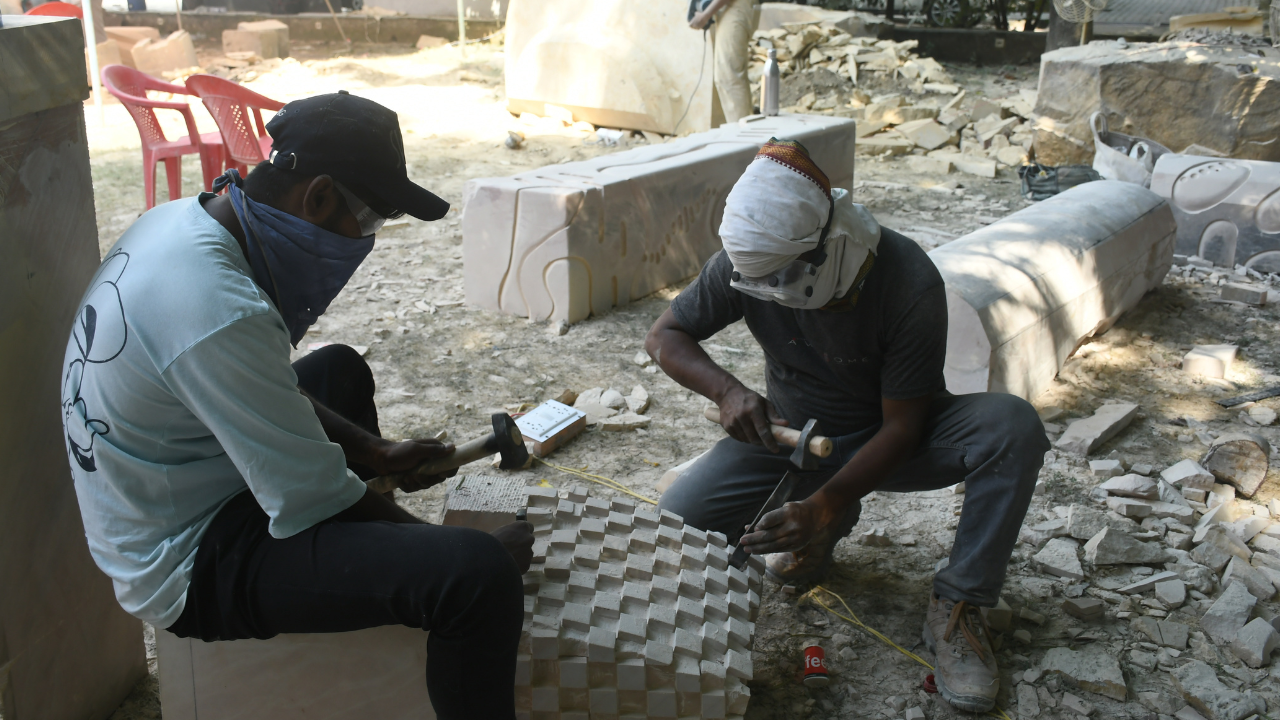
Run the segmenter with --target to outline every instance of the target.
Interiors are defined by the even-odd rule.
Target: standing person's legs
[[[271,637],[280,633],[340,632],[397,624],[429,631],[426,682],[433,706],[441,720],[483,718],[514,719],[515,660],[523,616],[522,581],[516,564],[499,541],[486,533],[464,528],[382,522],[324,522],[286,539],[271,538],[267,530],[268,519],[250,492],[244,492],[221,509],[201,542],[184,611],[169,632],[208,641]]]
[[[381,437],[376,407],[374,401],[375,384],[371,370],[363,357],[350,346],[335,344],[314,351],[291,364],[298,378],[298,387],[328,409],[373,435]],[[361,479],[368,480],[376,476],[372,469],[358,464],[349,464],[349,468]]]
[[[753,113],[753,105],[750,84],[747,76],[750,42],[759,22],[760,9],[755,0],[733,0],[722,11],[712,27],[714,39],[714,84],[727,122],[734,122]]]

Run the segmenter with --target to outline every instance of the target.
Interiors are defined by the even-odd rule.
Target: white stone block
[[[506,12],[505,71],[507,109],[515,115],[525,112],[612,128],[627,128],[666,134],[705,131],[719,121],[713,114],[713,54],[704,47],[704,38],[689,29],[685,18],[688,5],[680,0],[610,0],[592,5],[590,13],[571,0],[547,0],[540,2],[512,3]]]
[[[1195,255],[1227,268],[1243,265],[1262,273],[1280,272],[1280,222],[1280,163],[1274,162],[1172,154],[1164,154],[1156,161],[1150,189],[1169,201],[1178,225],[1177,253]]]
[[[177,637],[163,630],[156,631],[162,710],[167,720],[194,720],[198,717],[258,717],[282,720],[304,720],[321,717],[337,720],[406,720],[436,717],[424,684],[427,634],[420,630],[396,625],[352,632],[323,634],[283,634],[269,640],[244,640],[208,643]]]
[[[1167,203],[1153,193],[1131,183],[1099,181],[1078,186],[929,252],[947,284],[949,323],[945,373],[948,389],[955,393],[1001,391],[1032,399],[1045,390],[1082,339],[1106,330],[1151,289],[1160,285],[1171,266],[1176,227]]]
[[[761,146],[772,137],[802,141],[835,185],[851,190],[854,152],[853,120],[825,116],[785,115],[730,125],[668,142],[584,161],[550,166],[504,178],[482,178],[467,183],[462,220],[465,294],[468,304],[540,320],[576,322],[695,275],[706,260],[721,247],[717,233],[726,195]]]
[[[1226,344],[1195,346],[1184,357],[1182,361],[1182,368],[1186,373],[1221,379],[1229,372],[1237,352],[1237,346]]]
[[[523,479],[515,477],[501,477],[477,475],[458,476],[447,484],[444,506],[441,515],[440,524],[473,528],[490,532],[515,521],[515,514],[526,502],[525,483]]]

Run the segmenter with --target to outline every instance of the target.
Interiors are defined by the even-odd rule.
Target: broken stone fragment
[[[1234,640],[1238,631],[1245,625],[1253,608],[1257,604],[1257,599],[1242,582],[1237,581],[1227,585],[1221,595],[1202,616],[1200,621],[1201,629],[1211,637],[1217,644],[1228,644]]]
[[[1062,537],[1057,537],[1048,541],[1040,552],[1033,556],[1032,560],[1044,571],[1055,576],[1075,580],[1081,580],[1085,577],[1078,556],[1078,543],[1073,539]]]
[[[1214,475],[1217,479],[1238,489],[1247,497],[1253,497],[1266,479],[1270,449],[1270,443],[1261,436],[1250,434],[1224,434],[1213,441],[1209,450],[1201,461],[1202,466]]]
[[[1152,512],[1151,506],[1141,501],[1130,498],[1116,497],[1107,497],[1107,505],[1111,510],[1124,517],[1135,519],[1151,516]]]
[[[1082,456],[1086,456],[1127,427],[1137,414],[1138,405],[1130,403],[1115,403],[1101,406],[1091,417],[1076,420],[1071,422],[1061,437],[1056,441],[1055,446],[1067,452]]]
[[[1138,617],[1133,620],[1133,626],[1148,637],[1156,644],[1181,650],[1186,648],[1189,636],[1189,627],[1180,623],[1149,617]]]
[[[632,361],[636,365],[640,367],[647,367],[653,364],[653,359],[643,350],[637,352]]]
[[[1023,526],[1020,531],[1019,539],[1024,543],[1038,548],[1051,539],[1068,535],[1066,519],[1059,518],[1041,523],[1033,526]]]
[[[1154,588],[1158,583],[1178,578],[1177,573],[1172,571],[1161,571],[1161,572],[1150,575],[1140,580],[1123,587],[1119,588],[1116,592],[1123,594],[1137,594],[1144,593]]]
[[[1137,564],[1160,563],[1168,560],[1168,553],[1164,548],[1154,543],[1145,543],[1135,540],[1126,533],[1107,527],[1085,543],[1085,559],[1094,565]]]
[[[1167,482],[1175,486],[1197,489],[1207,491],[1213,486],[1215,479],[1211,473],[1193,460],[1185,459],[1161,472],[1161,477]]]
[[[1241,582],[1253,596],[1262,601],[1270,600],[1274,596],[1276,591],[1269,578],[1245,561],[1238,557],[1232,557],[1221,579],[1223,586],[1227,586],[1234,580]]]
[[[650,424],[650,417],[630,412],[619,414],[604,418],[601,422],[601,429],[605,431],[618,432],[633,430],[646,427]]]
[[[866,531],[858,536],[858,542],[863,545],[877,547],[887,547],[893,545],[893,541],[887,535],[883,528],[874,528]]]
[[[1061,703],[1064,708],[1083,716],[1088,717],[1093,712],[1094,708],[1092,704],[1073,694],[1069,693],[1063,693]]]
[[[1261,618],[1256,618],[1236,632],[1236,637],[1231,644],[1231,650],[1242,661],[1251,667],[1258,668],[1270,663],[1270,655],[1280,644],[1280,636],[1272,625]]]
[[[1024,682],[1017,685],[1016,689],[1017,705],[1017,713],[1020,718],[1034,718],[1039,716],[1041,711],[1038,695],[1034,686],[1028,683]]]
[[[1104,529],[1112,528],[1123,532],[1134,525],[1124,520],[1085,506],[1073,505],[1068,509],[1067,518],[1067,529],[1070,536],[1078,540],[1087,541],[1095,536]]]
[[[1099,487],[1114,496],[1152,500],[1160,500],[1160,492],[1157,483],[1152,479],[1135,474],[1130,474],[1112,478],[1103,483]],[[1103,461],[1107,462],[1119,462],[1117,461]]]
[[[981,611],[985,618],[988,626],[997,632],[1003,632],[1008,631],[1012,624],[1012,619],[1013,615],[1012,610],[1003,597],[999,597],[996,607],[990,608],[982,608]]]
[[[1199,660],[1193,660],[1170,673],[1175,687],[1189,704],[1204,715],[1210,720],[1242,720],[1255,712],[1253,702],[1243,694],[1228,687],[1219,680],[1211,666]]]
[[[1171,609],[1176,609],[1184,604],[1186,600],[1186,590],[1185,583],[1178,578],[1156,582],[1154,586],[1155,598]]]
[[[642,385],[636,385],[632,390],[631,394],[624,399],[630,412],[638,414],[642,414],[647,411],[650,405],[650,398],[648,393]]]
[[[1224,300],[1238,302],[1256,306],[1261,306],[1267,304],[1268,290],[1266,286],[1262,286],[1240,283],[1228,283],[1220,288],[1220,297]]]
[[[1086,646],[1084,649],[1077,651],[1062,647],[1051,648],[1045,655],[1039,666],[1047,673],[1058,673],[1085,691],[1103,695],[1122,702],[1127,698],[1127,688],[1123,674],[1116,658],[1105,649],[1097,646]]]
[[[599,403],[607,407],[615,410],[619,410],[625,406],[626,402],[624,397],[620,392],[613,388],[609,388],[600,395]]]
[[[1094,460],[1089,463],[1091,474],[1095,477],[1099,477],[1110,478],[1124,475],[1124,469],[1121,461],[1112,459],[1102,459],[1100,460]]]
[[[1154,691],[1138,692],[1139,702],[1150,710],[1167,716],[1172,714],[1188,704],[1184,701],[1166,692]]]
[[[1068,614],[1082,620],[1090,620],[1101,618],[1105,611],[1105,604],[1098,598],[1083,598],[1067,599],[1062,604],[1063,610]]]
[[[1213,545],[1232,555],[1248,561],[1253,554],[1246,544],[1227,527],[1220,524],[1206,526],[1198,531],[1195,540],[1200,543]],[[1221,570],[1220,566],[1214,570]]]
[[[1222,344],[1214,345],[1195,346],[1183,357],[1182,368],[1186,373],[1213,378],[1223,379],[1231,367],[1236,355],[1237,349],[1235,345]]]

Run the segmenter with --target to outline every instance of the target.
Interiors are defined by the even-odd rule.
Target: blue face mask
[[[256,283],[268,294],[282,316],[290,335],[290,342],[295,348],[306,332],[339,293],[374,246],[374,235],[352,238],[331,232],[304,220],[248,198],[240,189],[241,179],[236,169],[229,169],[213,183],[215,193],[228,186],[231,205],[245,232],[248,258]]]

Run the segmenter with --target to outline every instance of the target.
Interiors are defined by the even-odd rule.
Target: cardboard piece
[[[464,192],[463,231],[464,283],[467,304],[541,320],[575,322],[624,304],[696,274],[708,258],[722,247],[717,233],[726,196],[759,149],[770,138],[801,140],[835,186],[852,189],[854,121],[826,116],[782,115],[770,118],[753,116],[708,132],[580,162],[566,163],[500,178],[483,178],[469,181]]]

